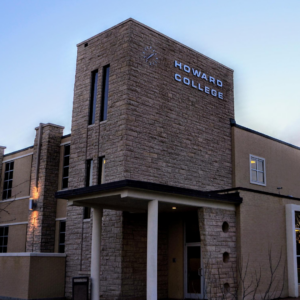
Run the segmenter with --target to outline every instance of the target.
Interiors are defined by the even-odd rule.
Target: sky
[[[223,64],[234,70],[235,119],[238,124],[266,134],[300,147],[300,0],[254,0],[248,1],[226,0],[159,0],[146,1],[140,0],[100,0],[26,0],[0,0],[0,145],[7,147],[5,154],[33,145],[35,129],[40,123],[52,123],[65,126],[64,134],[71,133],[71,121],[76,59],[76,44],[131,17]]]

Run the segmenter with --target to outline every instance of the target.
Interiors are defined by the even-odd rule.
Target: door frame
[[[201,242],[190,243],[186,243],[186,226],[184,222],[184,298],[187,299],[203,299],[204,284],[203,271],[203,265],[201,249]],[[201,293],[199,294],[188,293],[187,290],[187,248],[191,246],[198,246],[200,251],[200,267],[201,271],[200,280]]]

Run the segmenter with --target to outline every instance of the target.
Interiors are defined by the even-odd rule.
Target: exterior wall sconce
[[[36,200],[32,198],[30,198],[29,201],[29,210],[35,210],[37,206],[37,200]]]

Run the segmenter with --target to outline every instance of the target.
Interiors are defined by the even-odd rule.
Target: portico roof
[[[123,180],[104,184],[70,190],[60,191],[56,193],[56,198],[64,199],[68,200],[69,205],[96,207],[100,206],[107,209],[135,211],[147,211],[148,202],[155,199],[167,205],[175,205],[181,207],[212,207],[235,210],[235,206],[242,203],[242,199],[237,192],[225,194],[217,194],[212,191],[206,192],[198,190],[172,186],[148,182],[132,180]]]

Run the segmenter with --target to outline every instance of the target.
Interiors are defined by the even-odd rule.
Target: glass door
[[[189,299],[195,298],[197,299],[202,298],[202,279],[201,256],[201,250],[200,245],[196,245],[194,244],[186,244],[185,259],[185,298],[191,298]]]
[[[200,236],[198,220],[197,214],[193,215],[189,215],[185,222],[184,260],[184,297],[187,299],[199,299],[203,298],[203,281],[201,253],[200,240]]]

